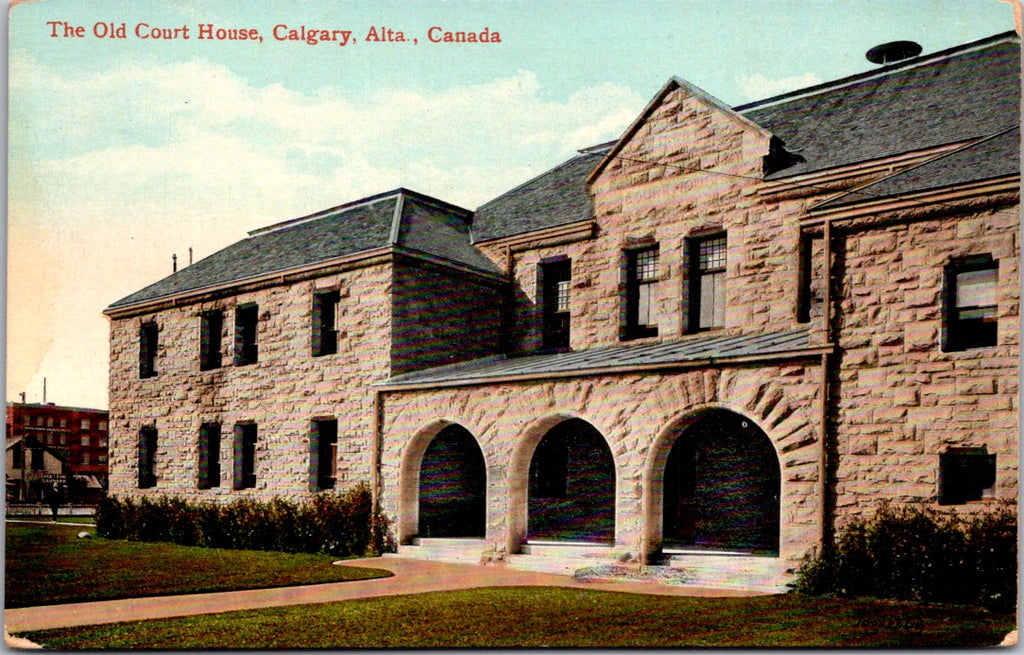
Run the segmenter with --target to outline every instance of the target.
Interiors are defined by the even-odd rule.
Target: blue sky
[[[187,1],[45,0],[16,5],[9,13],[9,157],[7,398],[25,390],[29,401],[41,401],[42,379],[47,377],[49,402],[106,407],[107,323],[101,312],[108,304],[170,273],[172,252],[185,264],[190,245],[199,259],[245,236],[245,231],[403,185],[472,208],[570,156],[577,148],[616,138],[671,75],[680,76],[731,106],[872,68],[863,53],[876,44],[897,39],[917,40],[927,53],[1014,29],[1013,7],[997,0],[652,0],[347,2],[310,0]],[[348,46],[278,42],[272,37],[275,26],[352,30],[358,42]],[[483,45],[427,43],[430,28],[499,32],[502,43]],[[257,28],[263,43],[198,40],[199,23],[228,28]],[[189,27],[189,40],[139,39],[133,33],[140,22],[153,27]],[[419,43],[369,43],[364,38],[373,25],[399,31]],[[50,20],[84,28],[83,38],[53,38]],[[94,25],[126,25],[126,39],[97,38]]]

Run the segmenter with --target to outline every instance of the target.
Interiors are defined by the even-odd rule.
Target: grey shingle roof
[[[499,269],[469,244],[470,211],[403,189],[399,189],[350,203],[308,216],[251,232],[249,237],[227,247],[141,290],[111,304],[110,310],[211,287],[235,283],[273,273],[286,271],[392,245],[404,246],[489,273],[499,273]],[[393,240],[396,206],[401,199],[402,208],[397,239]]]
[[[388,386],[405,386],[425,384],[462,383],[508,377],[542,377],[554,375],[583,374],[615,368],[647,367],[751,357],[761,357],[810,348],[809,330],[798,329],[784,332],[728,335],[710,334],[694,335],[675,340],[652,344],[624,344],[594,348],[571,352],[513,357],[495,357],[425,370],[393,377],[384,384]]]
[[[1018,36],[1011,32],[960,47],[898,63],[816,87],[735,108],[740,113],[770,131],[784,142],[787,151],[801,155],[805,161],[767,176],[771,180],[992,135],[1018,123],[1020,95],[1020,52]]]
[[[504,237],[589,219],[593,217],[593,205],[585,180],[601,159],[599,155],[583,153],[578,155],[535,178],[515,188],[479,207],[475,213],[473,229],[475,242]],[[611,143],[590,150],[602,154],[610,148]]]
[[[958,149],[829,201],[820,205],[816,209],[844,206],[877,199],[897,196],[915,192],[939,189],[962,184],[1018,175],[1020,171],[1020,127],[1015,127],[994,136]]]

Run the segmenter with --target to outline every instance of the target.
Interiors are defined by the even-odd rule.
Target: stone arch
[[[399,515],[398,536],[400,543],[408,543],[414,536],[441,537],[484,537],[486,522],[486,465],[481,448],[474,435],[457,422],[441,419],[432,422],[423,427],[409,440],[401,461],[399,493]]]
[[[601,431],[586,419],[573,414],[559,413],[539,419],[529,426],[512,454],[509,473],[509,548],[512,553],[529,538],[577,541],[614,541],[617,484],[618,476],[615,459],[607,440]],[[563,487],[560,492],[539,501],[538,487],[551,472],[550,468],[545,472],[537,470],[546,463],[534,459],[540,454],[550,459],[558,448],[566,449]],[[593,483],[585,492],[579,477],[587,474]],[[546,514],[547,528],[537,521],[542,514]],[[552,444],[555,450],[548,449],[544,444]],[[573,519],[574,507],[578,516]]]
[[[643,509],[646,522],[643,548],[648,554],[660,550],[667,541],[699,549],[756,552],[778,555],[779,548],[782,484],[780,453],[772,438],[748,412],[722,403],[713,403],[686,411],[669,422],[653,443],[644,468]],[[691,457],[690,468],[695,467],[692,493],[697,505],[692,511],[711,517],[706,523],[693,530],[689,538],[677,534],[664,535],[664,527],[681,527],[666,516],[666,486],[674,483],[669,467]],[[688,447],[693,450],[688,455],[683,452]]]

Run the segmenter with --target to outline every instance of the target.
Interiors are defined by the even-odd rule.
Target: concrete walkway
[[[678,596],[743,596],[762,595],[757,592],[708,589],[668,585],[655,582],[589,582],[574,580],[571,576],[518,570],[499,565],[454,564],[385,556],[381,558],[346,560],[343,564],[391,571],[393,576],[379,579],[268,589],[129,599],[10,609],[4,611],[5,636],[9,647],[27,647],[26,643],[15,643],[8,635],[36,630],[139,620],[165,618],[302,604],[334,602],[352,599],[498,586],[552,586]]]

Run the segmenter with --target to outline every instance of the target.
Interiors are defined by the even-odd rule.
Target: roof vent
[[[894,41],[875,46],[866,53],[866,58],[873,63],[880,64],[886,64],[896,62],[917,56],[922,52],[922,46],[915,42],[911,41]]]

